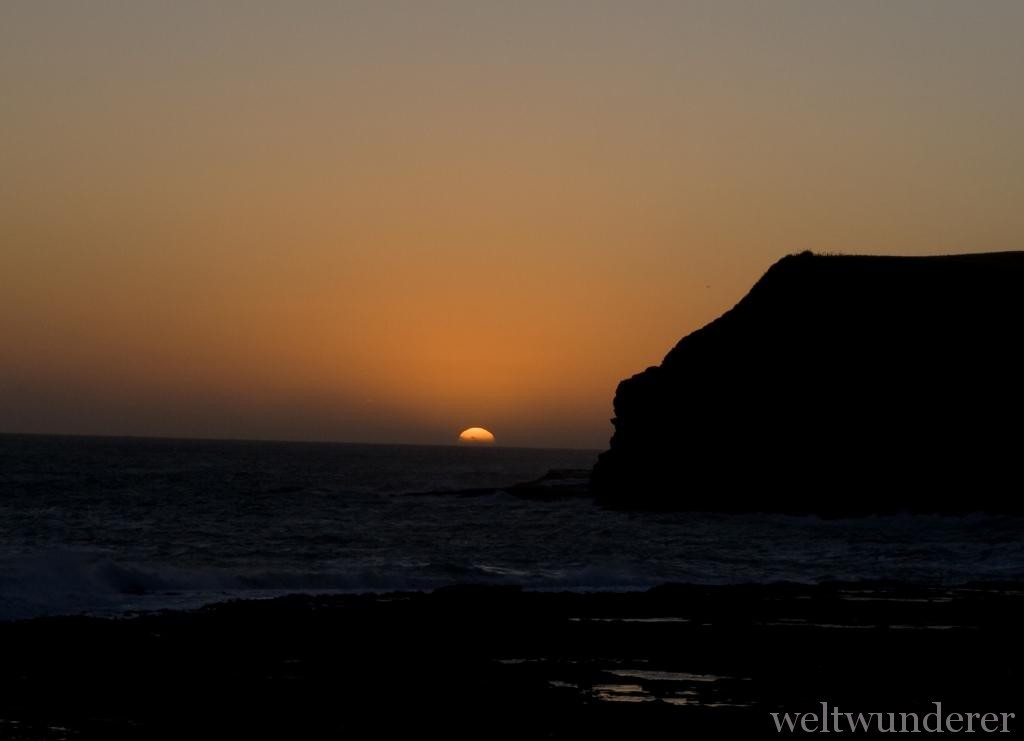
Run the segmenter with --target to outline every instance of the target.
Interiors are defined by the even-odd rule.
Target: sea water
[[[598,451],[471,447],[174,440],[0,435],[0,619],[79,613],[112,615],[141,610],[192,607],[221,600],[308,593],[426,590],[453,584],[515,584],[544,590],[635,590],[667,582],[714,584],[886,579],[918,584],[962,585],[969,582],[1024,578],[1024,530],[1021,518],[976,514],[954,517],[909,514],[841,519],[767,514],[637,513],[604,510],[585,497],[528,500],[500,491],[501,487],[539,477],[552,469],[587,469]],[[496,489],[467,497],[451,491]]]

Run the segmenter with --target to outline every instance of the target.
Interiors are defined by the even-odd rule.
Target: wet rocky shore
[[[49,618],[0,624],[0,739],[341,738],[431,732],[458,738],[656,738],[668,734],[700,739],[734,731],[749,737],[777,737],[770,712],[813,711],[823,702],[854,712],[928,712],[937,701],[949,711],[1015,713],[1023,728],[1024,585],[988,583],[948,588],[886,583],[707,587],[671,584],[635,593],[549,593],[471,586],[386,595],[296,596],[264,601],[233,601],[190,612],[165,612],[115,619],[80,617]]]

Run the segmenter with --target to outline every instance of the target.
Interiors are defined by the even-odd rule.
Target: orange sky
[[[1024,247],[1024,97],[1019,95],[1024,5],[1017,2],[499,2],[88,3],[11,0],[0,12],[0,431],[213,436],[449,443],[467,426],[484,425],[505,445],[604,447],[616,382],[658,361],[679,338],[729,308],[777,257],[798,250],[917,253],[1014,249]]]

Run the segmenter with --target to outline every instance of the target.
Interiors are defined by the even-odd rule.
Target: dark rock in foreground
[[[845,514],[904,510],[958,512],[981,510],[1022,512],[1020,490],[1024,366],[1020,357],[1024,322],[1024,252],[928,257],[819,256],[808,252],[784,258],[770,268],[733,310],[682,339],[660,364],[620,383],[615,399],[614,436],[592,473],[592,486],[599,501],[617,507],[710,510],[770,510]]]
[[[951,589],[875,582],[815,585],[662,586],[643,593],[561,594],[463,586],[433,593],[319,597],[296,596],[270,601],[229,603],[193,612],[156,614],[127,619],[59,618],[0,624],[0,739],[94,741],[180,741],[184,739],[316,739],[440,737],[458,739],[655,739],[780,738],[770,712],[817,712],[824,701],[847,712],[931,712],[939,701],[947,713],[1015,713],[1010,730],[1020,733],[1023,599],[1020,583],[969,585]]]

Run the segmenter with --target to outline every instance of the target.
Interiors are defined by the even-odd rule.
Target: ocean
[[[587,469],[598,451],[442,446],[414,446],[0,435],[0,620],[62,614],[116,615],[169,608],[189,608],[228,599],[272,597],[293,593],[346,593],[427,590],[455,584],[516,584],[532,590],[608,591],[639,590],[665,583],[720,584],[889,580],[914,584],[950,586],[1024,578],[1024,522],[1018,517],[986,515],[948,516],[909,514],[841,519],[769,514],[633,513],[601,509],[585,497],[529,499],[489,490],[538,478],[553,469]],[[444,492],[481,489],[473,497]]]

